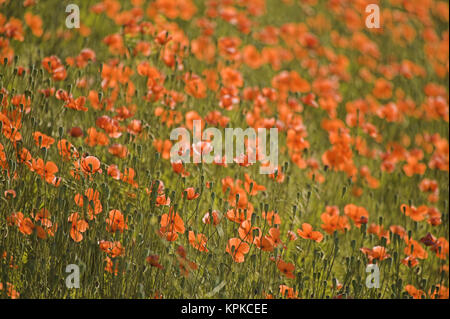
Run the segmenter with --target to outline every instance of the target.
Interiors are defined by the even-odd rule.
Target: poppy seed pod
[[[249,188],[249,193],[251,193],[253,189],[254,184],[255,183],[251,182]]]
[[[252,214],[251,219],[251,225],[255,225],[256,221],[257,214],[256,216],[256,214]]]
[[[364,236],[365,238],[366,233],[367,225],[368,224],[365,223],[361,224],[360,229],[361,227],[361,232]]]
[[[289,162],[285,161],[284,163],[284,167],[283,172],[286,173],[289,167]]]

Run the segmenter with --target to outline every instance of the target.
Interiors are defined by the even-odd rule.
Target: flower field
[[[0,0],[0,298],[242,298],[246,299],[297,298],[381,299],[402,298],[449,299],[449,1],[425,0],[150,0]],[[266,154],[252,148],[247,137],[244,152],[232,154],[232,158],[215,157],[213,163],[172,161],[172,130],[180,127],[195,134],[194,123],[200,123],[201,129],[278,129],[278,164],[273,167]],[[190,156],[204,154],[211,146],[211,139],[190,143],[182,150]],[[368,28],[368,4],[379,4],[380,28]],[[271,174],[260,174],[261,167],[271,169]],[[257,162],[248,159],[254,153]]]

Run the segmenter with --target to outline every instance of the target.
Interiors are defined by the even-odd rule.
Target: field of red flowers
[[[438,0],[102,0],[0,0],[0,298],[445,298],[449,299],[449,3]],[[182,127],[191,131],[196,120],[205,128],[278,128],[278,164],[271,174],[259,174],[264,161],[248,162],[248,151],[235,155],[235,163],[184,163],[171,161],[171,130]],[[372,3],[380,5],[380,28],[366,27],[366,6]],[[65,10],[72,3],[79,9],[79,28],[66,23],[74,11]],[[201,152],[208,140],[189,147]],[[79,281],[69,271],[79,269]]]

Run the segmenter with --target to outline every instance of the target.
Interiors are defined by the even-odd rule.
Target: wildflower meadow
[[[260,299],[449,299],[449,2],[440,0],[167,0],[0,0],[0,299],[108,298],[221,299],[227,298]]]

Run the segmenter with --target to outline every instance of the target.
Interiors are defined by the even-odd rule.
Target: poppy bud
[[[73,129],[72,127],[69,133],[72,137],[79,138],[77,137],[83,136],[83,132],[81,128],[77,127],[73,127]]]
[[[255,225],[257,215],[256,214],[252,214],[251,219],[251,225]]]
[[[249,193],[251,193],[253,188],[254,184],[255,183],[251,182],[249,188]]]
[[[366,232],[366,228],[367,226],[366,225],[368,224],[364,223],[362,224],[361,225],[361,234],[362,232],[365,236]]]
[[[214,193],[216,192],[212,192],[211,194],[211,198],[212,202],[214,202],[216,194]]]
[[[6,56],[4,59],[4,64],[2,65],[6,66],[8,62],[8,58]]]

